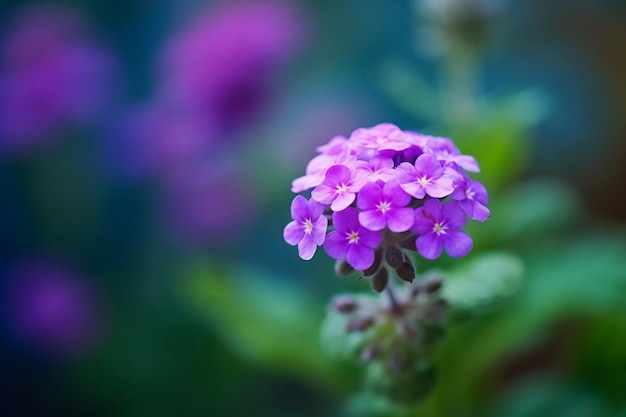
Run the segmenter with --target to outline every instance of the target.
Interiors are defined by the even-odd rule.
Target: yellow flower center
[[[347,186],[343,183],[341,183],[336,186],[336,193],[338,194],[342,194],[346,192],[347,192]]]
[[[377,209],[380,210],[383,214],[390,210],[391,206],[390,202],[384,201],[382,202],[381,202],[377,205],[376,206]]]
[[[357,232],[353,231],[346,233],[349,244],[354,244],[358,243],[359,237]]]
[[[436,223],[434,226],[433,231],[437,234],[439,235],[443,233],[444,235],[447,228],[446,226],[439,223]]]
[[[311,220],[312,219],[306,219],[304,222],[304,229],[306,234],[310,234],[312,232],[313,228],[313,224]]]
[[[417,182],[421,185],[424,186],[428,185],[429,183],[429,179],[425,176],[420,177],[422,178],[418,178]]]

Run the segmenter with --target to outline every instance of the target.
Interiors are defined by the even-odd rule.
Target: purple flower
[[[370,183],[364,186],[359,193],[357,201],[358,207],[362,210],[358,216],[360,224],[369,229],[374,231],[381,230],[387,226],[392,232],[403,232],[409,230],[413,224],[414,218],[414,209],[406,207],[410,202],[412,198],[399,185],[396,181],[386,183],[383,187],[374,183]]]
[[[184,30],[172,39],[165,49],[162,59],[167,91],[194,108],[201,109],[217,124],[227,131],[246,124],[262,110],[268,99],[278,67],[294,55],[302,43],[306,25],[300,11],[295,3],[279,0],[219,2],[205,11],[198,13],[195,21],[187,23]]]
[[[466,155],[462,155],[458,148],[456,147],[451,139],[443,137],[428,136],[427,139],[426,151],[432,154],[441,162],[445,164],[453,162],[469,172],[480,172],[479,165],[474,157]]]
[[[113,96],[116,64],[112,56],[104,49],[87,39],[82,28],[84,24],[79,15],[68,9],[50,6],[42,6],[28,10],[16,18],[7,38],[3,40],[0,58],[0,147],[3,151],[13,152],[25,150],[52,138],[61,130],[70,126],[91,124],[100,117]]]
[[[486,189],[480,182],[468,178],[464,178],[456,183],[455,191],[449,196],[453,199],[458,201],[460,206],[465,212],[469,218],[477,221],[484,222],[490,215],[490,210],[485,206],[488,202],[488,195]]]
[[[177,108],[166,103],[157,102],[129,110],[116,128],[116,134],[112,136],[110,147],[110,155],[115,171],[125,176],[136,177],[165,173],[183,166],[207,156],[214,147],[217,137],[212,126],[206,120],[195,113]]]
[[[98,328],[97,304],[92,289],[84,278],[47,261],[37,260],[29,260],[14,266],[8,273],[6,297],[6,312],[9,325],[19,340],[31,346],[54,354],[71,355],[79,354],[92,347]]]
[[[380,231],[373,231],[364,227],[359,223],[357,210],[353,207],[349,207],[344,210],[333,214],[332,218],[333,226],[337,229],[328,234],[324,244],[324,248],[328,255],[335,259],[341,259],[346,258],[347,262],[356,270],[364,270],[370,267],[374,261],[374,250],[382,242],[382,237]]]
[[[223,164],[217,163],[205,164],[196,162],[168,172],[161,178],[162,220],[165,226],[181,244],[201,247],[229,244],[238,241],[253,219],[257,202],[254,190],[239,167],[224,160]]]
[[[367,148],[374,149],[378,151],[390,150],[393,151],[402,151],[412,146],[404,140],[404,132],[394,125],[390,123],[382,123],[370,128],[359,128],[352,133],[350,139],[362,147]]]
[[[330,204],[332,211],[340,211],[351,205],[354,202],[356,195],[367,182],[367,174],[361,170],[352,170],[348,167],[344,165],[336,165],[329,168],[326,172],[323,182],[312,191],[312,197],[319,202],[325,204]]]
[[[308,163],[305,171],[306,175],[295,179],[292,183],[292,192],[300,192],[319,185],[323,182],[327,169],[334,165],[343,165],[350,166],[356,161],[356,157],[351,154],[351,149],[346,138],[342,136],[336,136],[326,145],[317,148],[322,153],[316,156]]]
[[[453,182],[456,176],[450,171],[443,168],[440,162],[436,160],[434,156],[427,154],[423,154],[418,157],[414,165],[404,162],[397,167],[397,177],[402,189],[414,197],[422,200],[427,193],[430,197],[441,198],[448,196],[453,192],[454,188]]]
[[[419,253],[424,257],[428,259],[435,259],[439,257],[444,248],[451,257],[462,257],[468,254],[473,245],[472,239],[464,232],[458,229],[466,225],[466,216],[463,210],[456,201],[452,201],[442,204],[438,199],[430,199],[425,202],[423,206],[415,210],[415,219],[414,224],[411,230],[420,235],[415,242]]]
[[[395,179],[396,177],[396,173],[394,169],[394,163],[391,158],[376,156],[371,158],[368,162],[362,161],[358,161],[354,168],[363,170],[367,173],[368,181],[373,182],[380,182],[386,183]]]
[[[296,196],[292,202],[291,207],[291,215],[294,220],[287,225],[284,229],[283,236],[286,242],[293,246],[298,245],[299,255],[303,260],[310,260],[316,252],[317,247],[323,244],[325,239],[328,224],[328,220],[323,214],[325,206],[312,199],[308,201],[303,196]]]

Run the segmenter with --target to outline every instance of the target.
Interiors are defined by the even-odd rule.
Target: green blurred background
[[[0,5],[3,50],[0,71],[0,412],[13,416],[388,416],[626,416],[626,136],[626,3],[620,0],[489,1],[485,0],[398,1],[368,0],[247,1],[61,1],[38,3],[9,0]],[[312,262],[304,262],[282,239],[283,226],[289,221],[290,180],[302,174],[315,149],[335,135],[386,121],[417,131],[452,137],[463,153],[476,156],[483,171],[475,177],[489,188],[491,217],[486,223],[467,226],[475,244],[468,258],[418,262],[418,269],[442,268],[448,271],[451,299],[465,313],[451,321],[437,357],[438,380],[426,399],[410,406],[397,405],[364,389],[362,365],[333,357],[321,347],[320,329],[329,299],[336,293],[370,291],[367,282],[334,276],[333,263],[321,250]],[[266,13],[227,13],[250,4],[273,4],[279,17]],[[215,102],[188,105],[190,96],[180,93],[189,79],[193,93],[205,91]],[[36,41],[15,34],[30,24]],[[24,19],[44,7],[43,19]],[[219,51],[203,60],[203,51],[212,47]]]

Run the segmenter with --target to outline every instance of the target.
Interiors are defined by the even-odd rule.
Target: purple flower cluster
[[[312,190],[310,201],[299,195],[293,201],[291,209],[293,221],[286,226],[283,236],[288,244],[298,246],[302,259],[311,259],[317,247],[323,245],[326,252],[332,257],[339,260],[345,259],[349,267],[371,275],[378,270],[383,261],[395,269],[401,278],[412,281],[411,262],[401,249],[415,249],[424,258],[437,259],[444,249],[451,257],[464,257],[472,249],[472,240],[461,228],[465,226],[468,218],[482,222],[489,218],[488,197],[485,187],[468,176],[467,172],[479,172],[478,162],[472,157],[461,153],[451,139],[402,130],[390,123],[383,123],[370,128],[361,128],[354,131],[349,138],[337,135],[327,144],[317,148],[318,154],[307,165],[305,175],[292,181],[292,191],[296,193]]]
[[[29,8],[11,20],[6,36],[0,42],[0,153],[22,152],[49,140],[65,128],[91,126],[100,119],[114,97],[117,63],[113,55],[85,33],[86,24],[78,13],[60,6],[44,5]]]

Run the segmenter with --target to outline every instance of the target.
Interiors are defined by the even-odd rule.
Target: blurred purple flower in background
[[[48,354],[66,356],[73,356],[81,354],[94,347],[99,327],[98,309],[93,289],[84,278],[47,261],[39,260],[29,260],[16,265],[7,273],[5,299],[5,313],[8,326],[18,341],[36,350],[40,350]]]
[[[110,53],[86,37],[84,23],[81,17],[73,11],[59,6],[40,6],[25,11],[10,23],[8,32],[4,34],[0,51],[0,151],[9,153],[28,149],[50,138],[64,128],[76,125],[81,126],[94,122],[101,115],[112,95],[116,62]]]
[[[304,40],[305,34],[303,17],[295,3],[279,0],[262,1],[236,1],[222,2],[201,13],[197,19],[179,33],[167,44],[162,57],[162,64],[164,75],[164,94],[174,102],[200,111],[218,125],[221,132],[229,133],[233,130],[254,120],[267,102],[278,67],[292,57]]]
[[[261,111],[266,109],[280,69],[295,54],[305,37],[304,19],[297,4],[284,0],[219,2],[202,11],[191,21],[187,21],[165,46],[159,57],[161,79],[148,103],[126,113],[117,127],[112,149],[115,168],[118,173],[131,177],[155,175],[160,187],[163,222],[170,231],[186,244],[201,245],[229,242],[236,238],[254,216],[255,199],[247,180],[242,155],[247,150],[232,139],[239,134],[238,129],[252,125]]]
[[[213,147],[216,137],[214,130],[207,119],[195,112],[185,111],[163,102],[155,102],[129,110],[123,117],[117,129],[112,158],[115,171],[129,177],[141,177],[158,174],[163,174],[169,171],[174,170],[185,164],[208,156]]]
[[[200,246],[215,244],[222,245],[236,240],[250,223],[255,214],[255,194],[251,181],[245,179],[244,173],[234,165],[226,163],[222,164],[214,163],[210,164],[190,164],[170,173],[164,178],[162,198],[164,224],[182,243]]]

